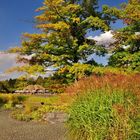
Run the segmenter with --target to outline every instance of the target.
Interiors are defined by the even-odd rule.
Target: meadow
[[[23,121],[44,121],[43,118],[44,114],[51,112],[64,112],[70,115],[66,123],[68,130],[68,135],[70,139],[77,140],[81,139],[82,140],[138,140],[140,136],[140,102],[140,73],[131,73],[119,71],[108,71],[102,72],[99,71],[88,77],[84,77],[67,87],[64,93],[59,94],[48,97],[44,97],[33,95],[7,94],[0,94],[0,108],[6,110],[12,110],[11,117]],[[17,108],[17,105],[22,105],[22,108]]]

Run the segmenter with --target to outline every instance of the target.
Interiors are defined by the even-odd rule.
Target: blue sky
[[[35,9],[41,6],[43,1],[44,0],[0,0],[0,50],[5,50],[11,47],[13,47],[19,45],[21,41],[21,37],[22,33],[27,32],[32,33],[37,31],[34,27],[35,25],[33,24],[34,16],[38,14],[35,11]],[[119,6],[119,4],[123,2],[127,2],[127,0],[99,0],[99,5],[106,4],[112,6]],[[121,22],[117,22],[114,26],[116,28],[122,26]]]

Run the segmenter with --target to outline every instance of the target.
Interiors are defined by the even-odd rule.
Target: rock
[[[50,112],[48,113],[43,116],[43,120],[44,120],[50,123],[63,123],[67,121],[69,116],[68,115],[67,113],[61,112]]]
[[[19,109],[21,109],[25,107],[21,104],[16,104],[15,107]]]
[[[57,113],[56,116],[58,122],[66,122],[68,119],[68,114],[66,113],[59,112],[61,113]]]

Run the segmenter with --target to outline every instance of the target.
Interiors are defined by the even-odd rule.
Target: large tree
[[[133,69],[138,70],[140,71],[140,0],[129,0],[128,3],[123,3],[120,9],[114,8],[109,8],[108,6],[104,6],[104,12],[110,16],[115,17],[123,21],[125,26],[120,29],[115,31],[114,33],[114,37],[116,40],[114,44],[113,43],[114,47],[113,54],[110,58],[109,61],[109,65],[116,67],[120,67]]]
[[[105,31],[109,30],[109,23],[98,10],[97,0],[45,0],[42,7],[38,8],[37,10],[39,14],[36,18],[36,23],[37,23],[36,27],[40,30],[40,33],[31,34],[27,33],[24,34],[24,38],[22,42],[22,47],[15,50],[22,55],[28,55],[32,57],[20,57],[19,60],[23,62],[26,62],[30,65],[18,68],[18,70],[25,70],[29,72],[37,71],[41,72],[48,67],[51,66],[59,68],[63,68],[67,66],[72,66],[77,63],[81,60],[86,63],[89,55],[96,53],[100,55],[104,54],[105,50],[104,46],[97,46],[95,41],[91,40],[86,37],[88,31],[97,31],[95,30]]]

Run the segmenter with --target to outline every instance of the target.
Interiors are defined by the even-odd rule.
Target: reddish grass
[[[72,85],[67,88],[65,92],[72,96],[73,95],[74,95],[88,91],[92,90],[96,90],[104,87],[105,88],[111,87],[109,88],[113,90],[113,89],[126,90],[132,92],[137,95],[139,96],[140,94],[140,74],[133,74],[129,75],[119,74],[108,73],[102,76],[94,75],[93,75],[89,77],[84,78],[76,82]]]

